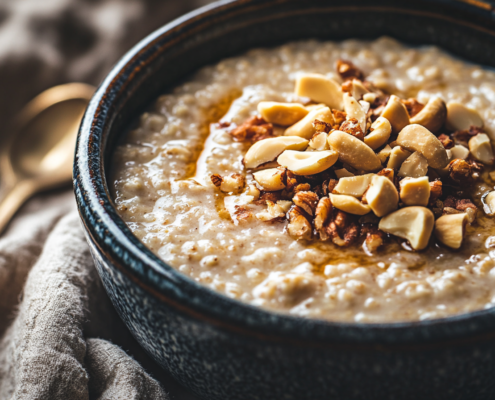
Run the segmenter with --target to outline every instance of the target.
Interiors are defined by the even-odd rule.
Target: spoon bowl
[[[19,115],[16,122],[16,131],[9,143],[5,146],[0,155],[0,168],[2,180],[2,189],[0,193],[0,234],[19,207],[30,197],[37,192],[63,185],[71,181],[75,142],[78,129],[86,107],[94,92],[93,86],[80,83],[70,83],[51,88],[41,93],[25,106]]]

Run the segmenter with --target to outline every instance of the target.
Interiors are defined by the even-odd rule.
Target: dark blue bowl
[[[115,211],[108,191],[106,175],[114,146],[128,123],[160,94],[200,67],[254,47],[275,45],[292,40],[314,37],[324,39],[373,38],[386,34],[412,44],[435,44],[465,59],[495,67],[495,21],[491,6],[480,1],[393,1],[242,0],[219,2],[187,15],[153,33],[131,49],[114,68],[97,91],[87,110],[79,133],[74,168],[74,185],[80,214],[99,274],[118,313],[139,342],[157,362],[183,384],[206,399],[451,399],[495,399],[495,312],[491,309],[438,320],[408,323],[381,324],[335,323],[276,314],[232,300],[194,282],[157,258],[130,231]]]

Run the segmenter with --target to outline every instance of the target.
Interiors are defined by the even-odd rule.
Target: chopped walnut
[[[307,183],[301,183],[294,187],[294,190],[293,190],[295,194],[299,192],[302,192],[311,190],[311,185]]]
[[[332,216],[333,212],[333,207],[331,202],[328,197],[323,197],[325,198],[320,199],[316,208],[315,215],[314,223],[316,231],[319,233],[321,240],[326,240],[329,238],[325,228],[330,220]]]
[[[359,235],[359,225],[354,221],[350,215],[340,210],[334,209],[329,198],[325,197],[320,200],[316,208],[314,224],[315,224],[315,228],[319,235],[321,240],[326,240],[331,239],[333,243],[339,246],[348,246],[355,242]]]
[[[459,211],[465,211],[468,209],[472,209],[477,210],[476,204],[475,206],[470,199],[460,199],[456,201],[456,209]]]
[[[323,132],[329,133],[332,129],[333,128],[331,124],[317,119],[315,119],[312,124],[313,126],[316,131],[316,133]]]
[[[237,221],[241,222],[248,221],[252,219],[252,213],[246,206],[240,205],[236,205],[234,214],[237,220]]]
[[[259,116],[253,116],[247,120],[241,125],[229,132],[233,139],[238,142],[247,141],[256,142],[260,140],[268,138],[273,137],[273,125],[270,123],[268,123]]]
[[[337,228],[336,232],[337,234],[332,237],[332,241],[339,246],[348,246],[354,243],[358,237],[360,232],[358,224],[352,220],[350,215],[338,209],[335,215],[335,220],[330,224],[331,226],[333,222]]]
[[[296,193],[292,200],[296,206],[301,207],[304,211],[310,215],[314,215],[319,199],[317,194],[313,192],[307,191],[301,191]]]
[[[401,100],[402,102],[405,106],[407,110],[409,115],[411,118],[420,112],[425,106],[425,105],[419,102],[414,98],[410,98],[406,100]]]
[[[449,149],[453,147],[454,147],[455,143],[454,142],[448,135],[442,134],[438,136],[438,138],[443,145],[445,149]]]
[[[297,175],[295,175],[292,171],[288,170],[287,170],[285,175],[285,179],[284,183],[288,192],[292,192],[296,186],[298,186],[299,183]]]
[[[364,73],[351,62],[343,60],[337,60],[336,65],[336,69],[339,74],[344,81],[355,79],[364,80]]]
[[[328,193],[332,193],[336,186],[337,186],[338,182],[338,180],[336,179],[330,179],[328,183]]]
[[[212,174],[210,178],[212,182],[216,187],[220,187],[223,180],[222,176],[218,174]]]
[[[340,125],[340,130],[349,134],[363,141],[364,141],[364,134],[357,119],[353,118],[351,118],[342,123],[341,127]]]
[[[473,178],[472,173],[473,173],[471,165],[467,161],[460,159],[456,159],[451,161],[448,166],[450,177],[453,181],[461,185],[469,185],[473,183]]]
[[[220,128],[225,128],[229,127],[232,123],[233,122],[227,121],[221,121],[217,123],[217,127]]]
[[[298,240],[308,240],[312,238],[312,227],[307,215],[303,209],[295,205],[289,212],[289,223],[287,227],[289,235],[294,238]]]
[[[442,196],[442,182],[437,180],[438,181],[429,182],[430,188],[430,194],[429,203],[430,205],[434,205],[438,199]]]
[[[282,199],[282,191],[262,191],[260,192],[260,196],[259,198],[255,203],[259,205],[267,205],[267,201],[270,201],[275,203],[280,200]]]

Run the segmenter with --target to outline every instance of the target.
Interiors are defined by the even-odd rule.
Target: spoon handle
[[[32,182],[24,180],[22,181],[16,182],[13,186],[8,189],[2,198],[0,198],[0,234],[1,234],[12,218],[18,209],[23,205],[26,200],[32,196],[33,192],[33,187]]]

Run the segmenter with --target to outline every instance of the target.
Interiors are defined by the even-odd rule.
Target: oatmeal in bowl
[[[255,50],[206,68],[158,100],[127,135],[113,155],[112,187],[116,209],[133,233],[163,261],[202,284],[238,300],[278,312],[333,321],[388,322],[434,319],[491,307],[495,301],[495,174],[491,138],[494,133],[495,113],[490,105],[495,97],[495,73],[454,58],[435,47],[410,48],[386,37],[374,41],[296,42],[272,49]]]

